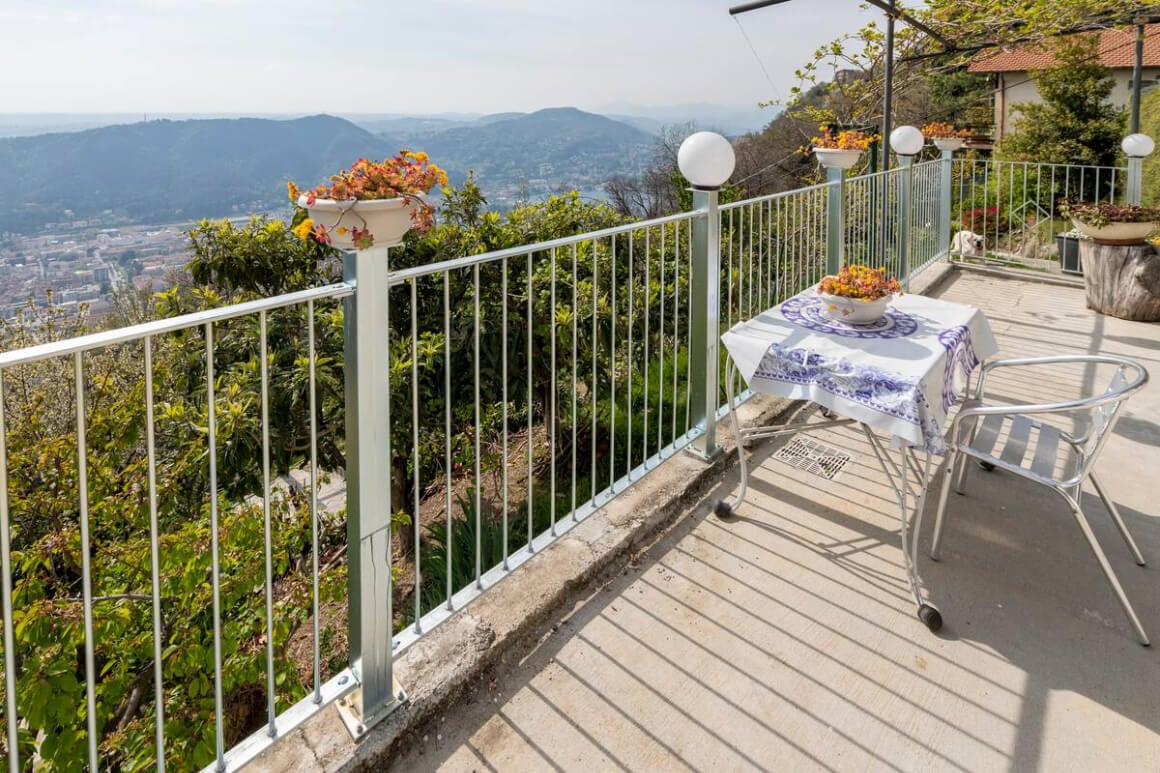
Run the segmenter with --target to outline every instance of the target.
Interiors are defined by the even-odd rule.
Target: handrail
[[[313,300],[343,298],[353,294],[355,289],[352,283],[338,283],[321,287],[177,316],[104,331],[0,353],[0,369],[140,339],[146,336],[162,334],[236,318],[264,311],[302,304]]]
[[[508,248],[392,271],[388,280],[393,287],[419,277],[467,268],[511,257],[525,256],[531,253],[541,252],[597,239],[605,238],[680,221],[688,220],[704,214],[704,210],[695,210],[642,221],[636,221],[626,224],[516,247]]]

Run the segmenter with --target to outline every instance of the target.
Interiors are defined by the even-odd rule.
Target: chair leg
[[[1133,538],[1130,534],[1118,510],[1111,499],[1106,493],[1093,471],[1088,475],[1097,492],[1111,516],[1120,533],[1138,565],[1146,567],[1146,562]]]
[[[966,479],[970,458],[967,454],[959,454],[958,467],[956,474],[956,478],[955,489],[957,494],[964,494],[965,490]],[[964,427],[960,432],[960,437],[953,442],[961,442],[961,437],[965,432],[967,436],[965,444],[969,446],[974,439],[977,431],[978,420],[972,422],[969,428]]]
[[[1095,555],[1108,581],[1112,587],[1124,612],[1128,618],[1140,641],[1144,646],[1148,646],[1150,642],[1115,573],[1108,561],[1077,501],[1065,495],[1077,524],[1083,533],[1092,551]]]
[[[960,454],[952,447],[948,452],[935,523],[929,555],[931,559],[936,561],[940,560],[940,546],[945,512],[952,480],[955,475],[955,464],[960,456],[962,463],[966,461],[966,454]]]

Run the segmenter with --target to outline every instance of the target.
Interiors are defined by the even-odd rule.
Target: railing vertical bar
[[[672,373],[671,410],[671,427],[670,442],[676,438],[677,394],[679,359],[679,335],[680,273],[680,244],[679,223],[673,222],[673,245],[674,251],[673,262],[673,319],[672,338],[673,350]]]
[[[749,210],[749,248],[745,252],[745,256],[748,260],[748,266],[745,273],[746,294],[745,301],[745,319],[753,319],[753,204],[747,204],[745,209]]]
[[[595,503],[597,482],[596,467],[596,441],[597,435],[596,414],[598,389],[597,354],[598,349],[597,322],[598,288],[598,268],[596,243],[594,239],[591,244],[592,255],[591,340],[592,355],[591,360],[590,402],[591,414],[590,445],[590,499]]]
[[[267,312],[263,309],[259,314],[259,334],[262,440],[264,539],[266,628],[267,650],[267,732],[271,737],[275,737],[276,700],[274,671],[272,553],[272,527],[270,501],[270,455],[268,395],[269,391],[268,360]]]
[[[665,308],[667,275],[666,274],[666,247],[665,243],[666,231],[666,225],[660,224],[660,284],[659,299],[660,303],[657,353],[659,370],[657,396],[658,400],[657,419],[657,440],[656,451],[658,455],[664,446],[663,437],[664,407],[663,397],[665,384],[665,363],[666,351],[664,335],[665,331]]]
[[[473,297],[474,341],[473,360],[474,382],[473,386],[474,428],[473,435],[475,443],[474,458],[475,579],[476,587],[482,591],[482,539],[481,518],[482,514],[481,483],[481,438],[478,429],[481,420],[480,399],[480,264],[473,264]]]
[[[160,575],[159,558],[160,544],[157,495],[153,370],[152,349],[152,335],[147,335],[143,338],[146,417],[146,447],[148,471],[148,500],[150,519],[150,571],[151,577],[154,668],[155,740],[157,755],[157,772],[165,772],[164,735],[164,692],[162,662],[162,643]],[[0,485],[6,490],[7,472],[0,463]],[[0,417],[0,456],[3,452],[2,438],[3,432],[2,416]],[[0,382],[0,413],[2,413],[2,382]],[[8,546],[4,545],[2,549],[7,553]]]
[[[98,770],[98,758],[97,745],[95,652],[92,607],[92,590],[90,532],[88,498],[86,431],[84,377],[82,352],[74,352],[74,364],[77,430],[78,490],[80,516],[83,608],[85,642],[84,653],[86,677],[87,733],[90,770],[94,772]]]
[[[0,601],[2,605],[4,646],[5,680],[5,698],[8,756],[10,773],[19,773],[21,769],[19,755],[19,718],[17,712],[16,687],[17,676],[15,656],[14,616],[12,598],[12,579],[10,521],[8,491],[7,441],[6,426],[6,403],[4,395],[4,371],[0,368],[0,569],[3,575],[0,579]]]
[[[311,516],[312,548],[311,552],[312,572],[312,612],[314,703],[322,705],[321,682],[319,557],[319,521],[317,459],[317,393],[315,329],[315,312],[313,299],[307,301],[308,325],[308,361],[309,383],[310,437],[310,458]]]
[[[503,431],[502,448],[502,525],[503,535],[502,556],[504,569],[509,571],[509,416],[508,393],[508,347],[509,329],[508,325],[509,271],[509,261],[506,255],[502,260],[502,280],[503,290],[501,294],[502,309],[501,342],[502,416]]]
[[[445,547],[445,584],[446,606],[449,611],[454,610],[453,601],[454,592],[452,539],[453,533],[453,516],[452,487],[454,474],[452,459],[451,405],[452,401],[451,386],[452,359],[451,354],[450,270],[444,270],[443,275],[443,323],[444,345],[444,420],[445,440],[444,457],[445,518],[447,541]],[[529,429],[531,412],[529,392]],[[529,431],[529,450],[531,447],[531,436]],[[529,310],[531,296],[529,286]]]
[[[534,479],[534,422],[533,383],[533,310],[534,306],[533,295],[534,288],[533,273],[533,252],[527,252],[527,327],[526,332],[527,360],[526,364],[527,374],[527,436],[526,441],[528,453],[527,484],[526,490],[528,553],[534,553],[533,495]]]
[[[413,498],[412,521],[414,574],[413,582],[414,622],[416,632],[422,634],[422,595],[421,591],[422,573],[420,544],[421,534],[421,492],[419,438],[418,362],[418,336],[417,321],[418,315],[417,292],[418,277],[410,280],[411,354],[412,453],[413,457]]]
[[[578,472],[577,461],[578,427],[577,415],[578,407],[578,328],[579,324],[578,303],[578,245],[574,243],[572,247],[572,346],[571,359],[572,383],[571,420],[572,430],[571,453],[571,509],[573,521],[577,520],[577,478]]]
[[[686,342],[684,352],[684,432],[688,432],[690,427],[693,408],[693,378],[689,373],[693,342],[693,221],[688,219],[684,233],[688,239],[684,253],[686,260],[684,267],[686,279],[684,283],[684,299],[686,299],[686,313],[684,313]],[[717,335],[716,331],[705,331],[709,335]],[[718,277],[712,276],[709,281],[716,281]],[[718,365],[715,361],[713,368]]]
[[[548,383],[551,391],[549,428],[550,438],[549,447],[550,461],[550,534],[556,536],[556,520],[557,468],[556,427],[558,423],[557,349],[556,315],[557,311],[557,252],[554,246],[550,252],[550,330],[551,340],[550,349],[551,363]]]
[[[767,240],[766,221],[766,209],[764,203],[759,202],[755,205],[757,210],[757,220],[758,241],[752,247],[757,266],[756,279],[751,279],[756,287],[756,311],[760,311],[766,308],[765,299],[763,294],[764,260],[765,249]]]
[[[636,467],[633,463],[633,386],[634,364],[634,317],[635,313],[634,280],[635,257],[634,252],[634,231],[628,231],[628,316],[627,369],[627,409],[626,424],[628,428],[626,456],[627,460],[627,473],[631,481],[632,470]]]
[[[205,323],[207,390],[207,434],[210,496],[211,560],[211,584],[213,615],[214,679],[215,738],[217,766],[219,770],[225,770],[224,753],[224,715],[221,640],[221,616],[218,503],[216,449],[216,411],[213,334],[213,322]]]
[[[724,317],[726,330],[733,326],[733,305],[732,301],[733,287],[733,263],[734,255],[733,246],[734,224],[734,210],[728,210],[729,225],[728,228],[727,274],[726,293],[722,296],[725,300],[725,313]]]
[[[609,491],[611,494],[616,478],[615,449],[616,427],[616,333],[617,311],[616,290],[617,284],[616,255],[616,235],[609,236],[610,248],[610,316],[609,320],[610,340],[609,360],[610,366],[610,402],[609,451]]]
[[[645,273],[644,287],[645,297],[644,322],[644,345],[643,388],[642,402],[643,414],[642,459],[645,464],[650,456],[648,449],[650,436],[649,431],[649,418],[651,411],[651,405],[649,397],[650,387],[649,373],[650,367],[650,334],[651,312],[651,232],[647,226],[645,232],[645,259],[644,263]]]

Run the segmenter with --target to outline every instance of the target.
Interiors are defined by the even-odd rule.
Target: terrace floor
[[[586,598],[526,658],[474,692],[393,765],[395,770],[972,770],[1160,770],[1160,378],[1160,325],[1126,322],[1087,311],[1082,290],[959,272],[935,294],[985,309],[1005,357],[1100,351],[1133,357],[1150,369],[1155,380],[1130,401],[1098,468],[1151,566],[1136,567],[1093,491],[1084,496],[1089,519],[1156,646],[1138,645],[1095,561],[1061,501],[1029,482],[972,468],[965,497],[952,497],[941,564],[922,554],[919,569],[947,622],[939,635],[929,633],[916,619],[903,574],[895,502],[864,438],[842,430],[815,436],[850,453],[855,460],[831,483],[770,458],[782,440],[758,444],[750,497],[738,516],[724,522],[711,515],[711,505],[738,483],[736,469],[627,571]],[[1079,379],[1006,377],[993,383],[1001,396],[1020,401],[1076,395]],[[928,500],[921,544],[928,547],[937,495]]]

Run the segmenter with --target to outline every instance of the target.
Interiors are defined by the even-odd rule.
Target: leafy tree
[[[1124,112],[1107,102],[1114,84],[1109,69],[1098,63],[1098,41],[1096,37],[1077,36],[1061,39],[1053,50],[1058,64],[1036,73],[1034,77],[1042,102],[1015,105],[1013,109],[1019,115],[1014,132],[1002,141],[997,151],[998,157],[1009,160],[1110,166],[1115,164],[1119,155],[1119,143],[1124,130]]]

